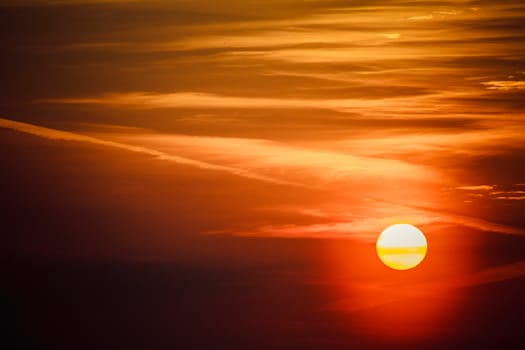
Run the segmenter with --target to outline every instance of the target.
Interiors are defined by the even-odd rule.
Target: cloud
[[[409,20],[413,20],[417,21],[422,20],[431,20],[433,19],[433,15],[422,15],[418,16],[413,16],[409,17]]]
[[[147,92],[132,92],[128,93],[109,93],[94,97],[54,98],[38,99],[37,103],[86,105],[101,105],[123,107],[138,107],[151,109],[168,108],[229,109],[233,108],[246,109],[263,109],[267,110],[284,109],[328,109],[343,112],[354,112],[358,109],[379,113],[399,109],[403,109],[407,111],[411,109],[424,109],[422,103],[409,97],[397,97],[382,99],[369,99],[361,98],[345,99],[327,98],[303,99],[268,97],[255,97],[231,96],[200,92],[151,93]]]
[[[492,195],[511,194],[525,194],[525,191],[522,191],[519,190],[515,191],[495,191],[489,193]]]
[[[339,152],[332,150],[325,150],[312,147],[292,145],[274,141],[259,139],[178,135],[174,134],[142,134],[137,135],[127,134],[122,136],[112,135],[107,136],[127,143],[138,144],[156,149],[165,150],[169,153],[174,152],[196,159],[204,159],[208,162],[235,165],[254,172],[280,178],[284,177],[294,182],[307,183],[314,187],[327,187],[334,182],[361,183],[364,187],[366,182],[375,181],[399,180],[410,181],[439,181],[439,176],[429,168],[394,159],[390,159],[362,156],[358,153]],[[384,173],[387,168],[389,173]]]
[[[449,10],[447,11],[434,11],[434,14],[443,15],[457,15],[461,13],[455,10]]]
[[[469,186],[462,186],[456,187],[457,189],[471,191],[488,191],[493,189],[497,186],[493,185],[471,185]]]
[[[95,137],[22,123],[0,118],[0,126],[51,139],[77,141],[107,146],[150,155],[156,158],[209,170],[220,171],[243,177],[279,184],[314,188],[318,187],[323,188],[339,182],[358,184],[366,191],[366,186],[378,186],[389,181],[426,182],[439,181],[439,176],[429,168],[408,163],[403,161],[354,155],[338,152],[299,147],[266,140],[236,138],[154,134],[146,133],[139,129],[138,133],[111,128],[102,133],[103,137]]]
[[[14,130],[54,140],[77,141],[105,146],[153,156],[158,159],[207,170],[225,172],[234,175],[247,178],[276,184],[294,186],[303,186],[303,185],[261,175],[237,168],[213,164],[166,153],[156,150],[140,146],[104,140],[97,138],[69,132],[57,130],[0,118],[0,127]]]
[[[495,198],[498,200],[514,200],[518,201],[525,200],[525,196],[499,196]]]
[[[275,237],[286,238],[320,238],[325,239],[342,238],[355,239],[368,242],[373,242],[377,237],[377,233],[389,225],[396,222],[404,222],[398,217],[394,216],[392,217],[380,217],[358,218],[348,221],[329,223],[306,225],[297,225],[293,224],[281,225],[269,225],[260,227],[255,230],[228,232],[231,234],[242,236]],[[422,225],[438,221],[436,217],[421,213],[411,216],[410,222],[415,225]]]
[[[377,34],[380,36],[389,39],[399,39],[401,36],[401,34],[397,33],[384,33],[380,34]]]
[[[403,129],[400,125],[396,131],[370,133],[364,136],[358,136],[339,141],[340,149],[362,155],[373,156],[385,156],[403,160],[408,156],[413,156],[417,154],[420,158],[428,157],[433,159],[434,166],[439,166],[438,159],[442,157],[449,159],[454,156],[466,156],[471,157],[493,155],[502,155],[514,149],[518,150],[524,147],[525,141],[522,136],[525,130],[522,126],[507,127],[496,121],[486,121],[484,128],[473,125],[469,128],[456,129],[432,130],[416,132],[409,129]],[[462,186],[464,191],[476,189],[469,186]]]
[[[487,82],[482,82],[481,84],[486,86],[488,90],[509,91],[521,90],[525,90],[525,81],[489,81]]]
[[[509,189],[493,190],[497,188],[501,188],[504,186],[490,185],[474,185],[472,186],[460,186],[455,188],[457,189],[467,191],[475,191],[475,193],[469,193],[466,195],[473,197],[486,198],[492,200],[503,200],[518,201],[525,200],[525,191],[513,189]],[[521,184],[516,184],[509,187],[519,187]]]
[[[333,212],[325,212],[316,209],[313,216],[331,221],[331,222],[297,225],[299,224],[265,225],[251,230],[225,230],[220,232],[242,236],[276,237],[289,238],[342,238],[355,239],[367,242],[374,242],[377,238],[377,233],[392,224],[408,222],[417,226],[434,225],[459,226],[467,227],[482,231],[503,234],[525,236],[525,229],[500,224],[470,216],[457,214],[447,210],[441,210],[434,208],[388,202],[382,199],[355,197],[348,200],[352,207],[351,215],[347,211]],[[288,208],[287,210],[309,215],[304,208]],[[283,210],[281,207],[276,210]],[[403,212],[403,216],[398,215]],[[219,232],[209,232],[215,234]]]
[[[359,104],[363,105],[365,103],[351,100],[306,100],[256,97],[248,97],[226,96],[208,93],[194,92],[158,93],[136,92],[132,93],[118,93],[106,94],[98,97],[76,98],[65,98],[43,99],[36,102],[45,103],[70,104],[96,104],[126,106],[138,106],[146,108],[230,108],[260,108],[271,109],[294,108],[323,108],[336,109],[347,108]]]

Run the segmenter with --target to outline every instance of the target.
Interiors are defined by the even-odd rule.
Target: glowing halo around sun
[[[388,227],[379,235],[376,244],[376,250],[380,260],[387,266],[396,270],[407,270],[415,267],[421,263],[425,257],[427,252],[427,241],[424,235],[419,229],[412,225],[408,224],[396,224]]]

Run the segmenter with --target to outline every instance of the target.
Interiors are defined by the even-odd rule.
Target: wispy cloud
[[[496,199],[501,200],[516,200],[518,201],[525,200],[525,196],[497,196]]]
[[[280,184],[309,187],[323,187],[344,181],[365,186],[378,186],[380,182],[400,180],[412,182],[440,182],[440,176],[429,168],[412,164],[399,160],[369,157],[288,145],[273,141],[253,139],[154,134],[141,132],[137,134],[130,132],[123,132],[119,129],[110,128],[110,132],[102,133],[100,137],[96,137],[37,126],[0,118],[0,127],[11,129],[51,139],[76,141],[102,145],[150,155],[156,158],[203,169],[227,172],[234,175]]]
[[[490,192],[491,195],[495,195],[510,194],[508,195],[517,194],[525,194],[525,191],[517,190],[516,191],[512,190],[510,191],[496,191]]]
[[[467,227],[482,231],[503,234],[525,236],[525,230],[520,228],[501,224],[470,216],[457,214],[450,211],[388,202],[380,199],[369,199],[364,201],[360,198],[350,198],[352,205],[352,215],[345,211],[323,213],[320,209],[313,212],[316,217],[324,217],[332,222],[297,225],[299,224],[267,225],[250,230],[225,230],[220,232],[243,236],[282,237],[287,238],[340,238],[355,239],[368,242],[375,242],[378,233],[386,227],[396,223],[410,223],[422,227],[433,227],[443,225],[452,227],[457,226]],[[304,212],[304,208],[290,208],[291,211],[297,211],[306,215],[311,215]],[[404,213],[403,217],[397,214]]]
[[[369,242],[376,241],[378,233],[387,226],[397,222],[405,222],[397,216],[391,217],[372,216],[367,218],[357,218],[347,221],[330,223],[306,225],[297,225],[293,224],[283,225],[271,225],[260,227],[254,230],[238,231],[225,230],[226,233],[242,236],[275,237],[286,238],[314,238],[329,239],[338,238],[358,240]],[[408,216],[411,223],[415,225],[423,225],[438,221],[435,216],[430,215],[420,212],[414,216],[413,210]]]
[[[447,10],[445,11],[434,11],[434,14],[446,16],[457,15],[461,13],[455,10]]]
[[[237,168],[213,164],[166,153],[140,146],[104,140],[97,138],[69,132],[47,128],[0,118],[0,127],[14,130],[50,139],[56,140],[75,141],[105,146],[148,155],[158,159],[173,162],[179,164],[195,167],[200,169],[225,172],[234,175],[243,177],[282,185],[303,186],[303,185],[261,175]]]
[[[513,185],[500,186],[494,185],[486,185],[464,186],[456,187],[456,189],[467,191],[472,191],[475,193],[469,193],[466,195],[473,197],[484,198],[490,200],[517,201],[525,200],[525,191],[519,189],[520,184]]]
[[[341,110],[348,108],[362,107],[369,105],[378,104],[370,101],[351,99],[297,99],[275,98],[228,96],[198,92],[155,93],[141,92],[136,92],[132,93],[113,93],[95,97],[65,98],[43,99],[36,101],[42,103],[73,104],[95,104],[125,106],[136,106],[146,108],[234,108],[262,108],[267,109],[302,108],[332,109]]]
[[[525,90],[525,81],[515,81],[508,80],[504,81],[494,81],[482,82],[481,84],[485,85],[487,89],[491,90],[506,91],[521,90]]]
[[[405,156],[420,153],[420,157],[427,155],[434,158],[443,157],[448,158],[454,155],[473,156],[482,156],[502,154],[514,149],[519,149],[525,146],[525,142],[522,137],[525,128],[518,126],[510,127],[496,123],[491,127],[492,122],[487,122],[487,126],[483,128],[475,128],[459,131],[452,129],[437,130],[413,132],[409,130],[403,130],[401,127],[396,131],[370,133],[364,136],[351,138],[339,141],[339,147],[347,151],[370,156],[386,156],[404,159]],[[476,189],[476,186],[461,186],[461,190]],[[479,187],[483,189],[488,190],[488,187]]]
[[[401,36],[401,34],[397,33],[384,33],[380,34],[377,34],[380,36],[389,39],[399,39]]]
[[[304,99],[269,97],[251,97],[222,95],[202,92],[185,92],[163,93],[139,92],[132,92],[128,93],[109,93],[91,97],[53,98],[39,99],[36,103],[86,105],[99,105],[153,109],[166,108],[235,109],[261,109],[265,110],[286,109],[326,109],[340,112],[382,115],[396,113],[408,113],[412,111],[423,113],[438,110],[439,106],[426,104],[432,97],[417,99],[405,96],[379,99],[359,98],[316,98]]]
[[[138,144],[154,148],[186,155],[191,158],[204,159],[209,162],[234,165],[262,174],[267,174],[273,177],[284,177],[295,182],[307,183],[313,186],[328,186],[334,182],[361,183],[363,187],[365,182],[381,180],[403,179],[407,181],[415,181],[436,182],[440,181],[439,175],[429,168],[394,159],[362,156],[358,153],[352,154],[330,150],[288,144],[274,141],[258,139],[218,137],[190,136],[169,134],[147,134],[110,135],[106,136],[129,143]],[[387,174],[384,169],[389,169]]]
[[[409,20],[419,21],[422,20],[431,20],[433,19],[433,15],[431,14],[429,15],[425,15],[413,16],[409,17]]]
[[[468,186],[462,186],[456,187],[457,189],[471,191],[488,191],[493,189],[497,186],[493,185],[470,185]]]

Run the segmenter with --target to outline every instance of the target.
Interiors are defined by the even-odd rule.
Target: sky
[[[498,347],[523,342],[525,257],[525,6],[519,1],[404,1],[272,0],[260,1],[7,0],[0,2],[0,107],[2,259],[12,331],[33,347],[68,348],[157,348],[299,349],[468,348]],[[374,243],[385,226],[406,222],[421,228],[428,240],[428,255],[419,267],[403,272],[389,270],[377,257]]]

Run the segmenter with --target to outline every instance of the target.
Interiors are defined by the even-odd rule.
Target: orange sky
[[[258,0],[250,1],[10,0],[0,3],[1,54],[0,134],[4,167],[2,193],[8,231],[17,232],[6,244],[4,255],[10,259],[78,259],[133,262],[174,261],[206,266],[266,266],[279,257],[287,267],[305,263],[296,280],[320,288],[327,299],[319,309],[350,313],[413,297],[432,298],[446,291],[456,300],[439,304],[451,314],[467,290],[525,276],[523,248],[525,232],[525,40],[525,8],[520,1],[344,1]],[[380,264],[372,247],[379,233],[388,225],[402,222],[418,225],[429,238],[429,255],[419,268],[399,280]],[[368,314],[354,318],[373,328],[374,321]],[[376,301],[394,286],[397,291],[381,302]],[[358,259],[347,266],[349,255]]]

